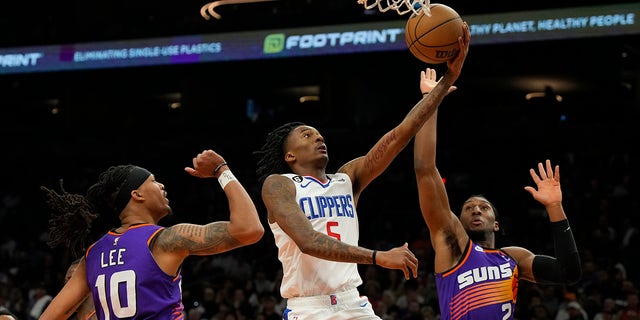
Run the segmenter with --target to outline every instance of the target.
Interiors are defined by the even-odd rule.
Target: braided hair
[[[60,185],[62,193],[58,193],[43,186],[39,187],[47,196],[46,203],[54,211],[49,221],[49,239],[47,243],[52,248],[62,244],[69,249],[74,257],[86,250],[85,245],[90,234],[94,220],[99,219],[114,220],[115,206],[115,200],[119,190],[135,166],[131,165],[121,165],[110,167],[99,175],[98,181],[89,188],[85,196],[65,192],[61,180]]]
[[[260,185],[262,185],[267,177],[272,174],[289,172],[290,168],[284,159],[284,149],[286,140],[291,131],[295,128],[306,124],[299,122],[289,122],[275,129],[269,133],[263,146],[258,151],[254,151],[253,154],[257,161],[257,165],[258,167],[256,171]]]

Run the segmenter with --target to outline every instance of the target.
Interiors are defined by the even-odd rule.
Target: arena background
[[[319,128],[327,141],[331,169],[366,152],[381,135],[397,124],[419,98],[419,72],[427,67],[405,51],[400,51],[277,59],[58,72],[0,75],[2,154],[1,180],[3,237],[27,244],[44,237],[49,214],[38,186],[57,187],[60,178],[69,192],[84,192],[100,171],[113,164],[132,163],[149,168],[166,187],[175,215],[162,221],[163,226],[182,221],[200,223],[227,218],[226,201],[216,182],[195,180],[183,171],[197,152],[210,147],[224,156],[236,174],[250,190],[264,217],[251,152],[261,145],[267,132],[286,121],[299,120]],[[438,165],[446,179],[454,209],[469,195],[481,193],[493,200],[506,221],[508,242],[544,252],[551,243],[540,209],[523,187],[532,183],[527,169],[548,158],[560,165],[565,189],[565,207],[580,240],[588,240],[596,222],[583,216],[587,203],[579,201],[595,179],[612,187],[633,176],[638,140],[638,112],[640,108],[640,37],[633,35],[475,46],[473,42],[456,90],[441,105]],[[204,20],[198,12],[204,3],[117,1],[100,4],[77,1],[70,4],[22,2],[2,12],[0,46],[8,47],[117,40],[399,19],[395,13],[366,12],[354,1],[307,1],[280,1],[219,7],[223,20]],[[360,200],[361,244],[367,246],[413,241],[425,236],[424,223],[419,213],[412,163],[412,148],[410,144]],[[611,1],[474,2],[458,1],[445,2],[462,15],[605,4]],[[562,103],[551,99],[525,100],[526,91],[517,85],[522,79],[542,79],[540,83],[571,83],[570,88],[553,87],[546,93],[563,95]],[[631,184],[630,204],[619,205],[614,224],[637,223],[637,184]],[[244,248],[230,254],[246,255],[257,248],[267,249],[269,263],[278,264],[269,231],[256,248]],[[301,91],[317,93],[319,101],[298,102]],[[179,109],[168,108],[177,101],[182,105]]]

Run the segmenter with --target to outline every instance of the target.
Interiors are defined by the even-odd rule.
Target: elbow
[[[563,270],[558,272],[559,276],[560,275],[558,279],[554,281],[550,281],[550,284],[559,284],[571,286],[576,285],[580,280],[582,275],[580,270]]]
[[[577,254],[572,260],[568,261],[563,260],[559,261],[553,257],[539,255],[534,258],[532,266],[532,271],[535,279],[535,282],[545,284],[557,284],[574,285],[581,279],[582,273],[580,261],[577,257]]]
[[[437,172],[435,165],[426,163],[427,162],[415,160],[417,161],[414,161],[414,170],[416,177],[418,177],[435,176]]]
[[[581,277],[581,273],[570,273],[572,274],[567,274],[565,278],[566,281],[565,282],[566,285],[575,285],[580,281]]]
[[[261,240],[264,234],[264,227],[259,222],[258,224],[254,226],[248,230],[243,242],[246,245],[248,245],[256,243]]]
[[[323,237],[329,237],[318,232],[313,232],[313,234],[310,238],[304,239],[299,239],[296,243],[301,252],[310,256],[319,257],[320,252],[318,244],[323,242]]]
[[[565,283],[569,285],[574,285],[578,283],[581,279],[582,275],[582,271],[581,266],[579,260],[578,261],[565,270]]]
[[[308,255],[315,256],[314,251],[315,253],[314,246],[309,242],[303,241],[303,243],[297,244],[301,252]]]
[[[264,228],[258,219],[257,222],[249,225],[245,225],[240,229],[233,231],[230,230],[230,232],[234,238],[238,241],[240,246],[245,246],[253,244],[261,240],[264,234]]]
[[[264,230],[260,231],[256,230],[257,231],[250,231],[243,233],[244,234],[234,236],[234,237],[240,244],[240,246],[246,246],[254,244],[261,240],[262,237],[264,233]]]

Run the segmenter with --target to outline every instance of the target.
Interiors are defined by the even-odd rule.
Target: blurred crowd
[[[516,320],[567,320],[640,319],[638,292],[640,282],[639,249],[640,231],[638,223],[639,210],[637,185],[632,180],[632,162],[629,154],[612,155],[595,174],[583,159],[565,160],[569,163],[563,167],[563,186],[564,202],[582,259],[583,274],[579,283],[571,287],[536,285],[522,281],[519,285]],[[182,267],[183,279],[182,285],[185,318],[191,320],[213,320],[280,319],[286,302],[280,297],[279,286],[282,272],[270,231],[266,227],[265,237],[257,244],[215,256],[188,258]],[[0,310],[7,310],[24,320],[36,319],[63,284],[67,268],[75,258],[62,248],[50,248],[47,244],[47,212],[35,217],[31,210],[43,210],[31,196],[10,190],[1,190],[0,217],[3,232],[0,236]],[[433,254],[425,226],[405,222],[410,247],[421,261],[418,279],[405,280],[401,272],[368,265],[360,265],[363,283],[359,289],[362,294],[367,296],[381,319],[439,319],[439,310],[433,272]],[[530,248],[536,253],[553,253],[553,244],[548,231],[548,220],[543,209],[531,202],[523,214],[509,216],[507,237],[497,242],[500,246],[512,241]],[[364,227],[362,237],[369,247],[385,249],[392,246],[398,233],[388,233],[390,239],[368,236]],[[386,188],[400,179],[392,171],[383,176]],[[367,208],[369,214],[361,220],[380,221],[385,217],[371,217],[373,209]],[[393,214],[419,217],[419,211],[406,208],[410,212]]]

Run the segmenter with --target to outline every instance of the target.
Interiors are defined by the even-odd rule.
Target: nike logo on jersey
[[[474,251],[475,250],[479,252],[484,252],[484,249],[481,247],[477,245],[474,247]]]
[[[365,307],[369,304],[368,303],[364,303],[364,304],[359,305],[364,308]]]

